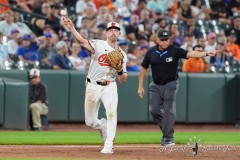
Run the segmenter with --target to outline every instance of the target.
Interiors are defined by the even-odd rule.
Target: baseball
[[[60,12],[61,16],[66,16],[67,14],[66,10],[61,10]]]

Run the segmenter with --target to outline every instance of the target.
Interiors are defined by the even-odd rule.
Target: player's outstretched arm
[[[76,30],[75,27],[74,27],[72,22],[68,16],[62,16],[61,19],[63,22],[63,23],[69,30],[73,35],[76,40],[80,43],[80,45],[88,50],[92,53],[94,53],[94,50],[88,41],[89,40],[84,39]]]

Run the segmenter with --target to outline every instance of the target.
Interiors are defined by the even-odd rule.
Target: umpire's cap
[[[170,32],[168,30],[162,29],[164,30],[159,31],[158,36],[159,39],[169,39],[170,37]]]

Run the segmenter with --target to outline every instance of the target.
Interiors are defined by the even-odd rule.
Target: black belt
[[[106,86],[110,84],[110,81],[98,81],[94,82],[89,79],[90,78],[87,78],[87,82],[99,85],[104,86]]]
[[[164,85],[172,81],[174,81],[178,79],[180,77],[175,77],[169,80],[165,81],[164,81],[157,83],[154,82],[155,84],[160,85]]]

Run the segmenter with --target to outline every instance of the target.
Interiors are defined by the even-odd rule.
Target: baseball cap
[[[140,47],[141,51],[143,49],[146,49],[150,48],[146,45],[141,45]]]
[[[67,46],[65,42],[64,41],[60,41],[56,44],[56,48],[59,49],[60,49]]]
[[[31,35],[30,34],[26,34],[23,36],[23,40],[27,40],[31,41],[32,39]]]
[[[39,70],[35,68],[34,68],[30,70],[30,77],[36,77],[40,76],[40,70]]]
[[[19,33],[19,30],[18,30],[14,28],[14,29],[11,30],[11,34],[18,33]]]
[[[208,38],[211,39],[212,38],[216,38],[216,33],[212,32],[209,32],[208,34]]]
[[[52,34],[50,33],[46,33],[43,35],[47,38],[52,37]]]
[[[169,39],[170,37],[170,32],[168,30],[162,29],[164,30],[159,31],[158,36],[159,39]]]
[[[120,25],[116,22],[109,22],[107,25],[106,31],[112,28],[114,28],[120,30]]]

